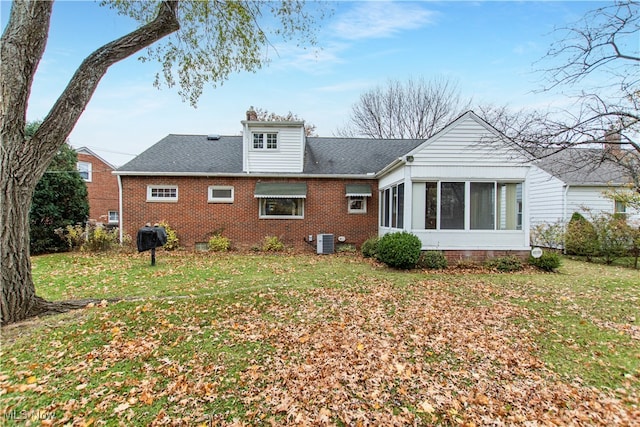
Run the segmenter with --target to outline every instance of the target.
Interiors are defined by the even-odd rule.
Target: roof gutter
[[[375,174],[375,177],[378,178],[388,173],[396,168],[401,165],[406,163],[406,161],[404,157],[400,157],[396,159],[391,163]]]
[[[249,173],[245,172],[241,173],[218,173],[196,172],[155,172],[133,171],[113,171],[112,173],[120,178],[122,176],[134,176],[177,177],[240,177],[244,178],[248,177],[263,178],[328,178],[351,179],[377,179],[377,173],[357,174],[313,174],[291,173]]]

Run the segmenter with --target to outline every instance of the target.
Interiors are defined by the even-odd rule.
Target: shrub
[[[167,241],[163,248],[169,251],[175,250],[179,248],[179,239],[175,230],[171,228],[167,221],[165,219],[159,223],[159,226],[164,228],[166,232],[167,236]]]
[[[572,216],[568,224],[565,234],[565,250],[567,254],[572,255],[585,256],[590,261],[592,257],[596,256],[599,251],[598,237],[595,228],[592,223],[579,213],[575,212]]]
[[[74,225],[68,225],[63,228],[59,228],[55,229],[55,234],[64,240],[69,250],[76,250],[80,249],[85,242],[86,237],[85,230],[84,226],[80,224]]]
[[[415,267],[420,257],[421,251],[421,241],[417,236],[405,231],[400,232],[390,233],[380,238],[377,246],[376,257],[379,261],[384,263],[393,268],[404,269],[410,269]]]
[[[530,242],[532,246],[539,246],[551,248],[561,248],[563,244],[564,234],[564,223],[561,221],[557,221],[553,223],[544,223],[533,226],[530,231]]]
[[[368,239],[362,244],[361,249],[362,255],[366,258],[376,258],[377,247],[379,240],[379,236],[373,236]]]
[[[214,234],[208,241],[208,246],[209,250],[216,252],[225,252],[229,250],[231,245],[230,241],[228,238],[218,234]]]
[[[448,263],[447,259],[443,253],[439,251],[425,251],[421,256],[418,262],[418,265],[423,268],[432,269],[444,269],[448,267]]]
[[[528,263],[544,271],[551,272],[555,270],[560,267],[561,263],[561,259],[559,255],[552,251],[544,251],[539,258],[529,257]]]
[[[357,251],[355,246],[354,244],[346,243],[341,243],[336,245],[336,253],[354,253]]]
[[[625,216],[606,214],[601,214],[593,219],[593,223],[598,242],[599,255],[603,257],[606,264],[612,264],[615,259],[628,255],[633,245],[633,230],[627,223]]]
[[[262,251],[269,252],[276,252],[283,251],[285,248],[284,244],[279,237],[275,236],[266,236],[263,240]]]
[[[89,227],[88,236],[83,248],[84,250],[93,251],[108,251],[118,244],[119,238],[118,228],[114,228],[109,230],[102,226],[96,226],[94,225]]]
[[[514,256],[504,256],[495,258],[486,262],[486,266],[493,269],[497,270],[501,272],[510,272],[522,270],[523,267],[522,262],[520,259]]]

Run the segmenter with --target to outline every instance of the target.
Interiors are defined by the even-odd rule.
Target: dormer
[[[279,172],[284,173],[299,173],[303,172],[305,143],[304,121],[258,121],[255,110],[251,109],[247,112],[247,120],[242,121],[243,129],[243,171],[249,173]]]

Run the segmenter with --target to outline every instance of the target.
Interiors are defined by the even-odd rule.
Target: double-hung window
[[[253,135],[253,149],[259,150],[264,149],[272,149],[274,150],[278,148],[278,133],[263,133],[255,132],[251,135]]]
[[[178,187],[173,185],[148,185],[147,188],[147,202],[177,202],[178,198]]]
[[[119,222],[119,216],[118,211],[109,210],[108,213],[108,220],[109,224],[115,224]]]
[[[77,169],[82,179],[86,182],[92,182],[92,163],[88,162],[78,161],[77,164]]]

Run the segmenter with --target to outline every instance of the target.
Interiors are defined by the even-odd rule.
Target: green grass
[[[640,277],[635,270],[565,260],[556,275],[531,271],[505,274],[446,271],[395,271],[353,254],[325,256],[280,254],[206,254],[158,252],[156,267],[150,267],[148,255],[55,254],[33,258],[33,274],[38,295],[51,300],[94,298],[123,300],[3,328],[0,377],[1,415],[12,426],[16,414],[51,415],[57,424],[103,421],[107,425],[146,425],[168,421],[193,425],[224,424],[239,420],[251,425],[313,423],[357,424],[358,420],[379,424],[408,422],[454,424],[464,421],[479,423],[487,415],[508,423],[524,419],[546,422],[553,416],[570,423],[576,412],[550,413],[543,400],[535,405],[523,390],[535,383],[535,393],[564,396],[559,408],[578,408],[590,399],[616,398],[621,411],[637,412],[640,389]]]

